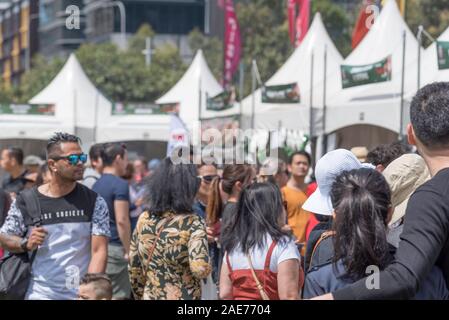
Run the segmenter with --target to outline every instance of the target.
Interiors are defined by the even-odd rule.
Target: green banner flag
[[[363,85],[382,82],[391,81],[391,55],[386,58],[378,62],[372,64],[357,66],[345,65],[341,65],[342,85],[344,89],[346,88]]]
[[[449,42],[437,41],[437,50],[438,62],[438,66],[439,70],[445,69],[449,69]]]
[[[120,102],[112,104],[112,115],[153,115],[168,114],[174,112],[178,109],[178,103],[168,104],[163,104],[159,105],[155,104],[135,103],[121,103]]]
[[[281,104],[286,103],[300,103],[300,96],[299,87],[297,83],[291,83],[289,84],[282,85],[266,86],[262,87],[262,103],[279,103]]]
[[[19,115],[32,115],[51,116],[55,116],[55,105],[51,104],[0,104],[0,114]]]
[[[235,93],[232,91],[223,91],[223,92],[213,97],[209,97],[206,95],[207,99],[206,108],[207,110],[216,111],[221,111],[229,109],[233,107],[235,100]]]

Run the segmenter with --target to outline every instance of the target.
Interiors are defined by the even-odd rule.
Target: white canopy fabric
[[[170,126],[170,115],[111,115],[110,111],[105,117],[106,121],[101,120],[98,126],[97,133],[97,142],[131,141],[141,141],[145,140],[158,141],[168,141]]]
[[[85,148],[96,142],[102,142],[140,140],[168,141],[169,132],[169,123],[170,119],[168,115],[112,115],[112,104],[93,84],[88,78],[74,54],[72,54],[62,69],[49,85],[37,95],[31,99],[29,103],[56,103],[55,125],[51,129],[51,134],[45,133],[45,140],[55,131],[65,131],[77,134],[82,140]]]
[[[420,81],[421,87],[433,82],[440,81],[449,81],[449,69],[439,70],[438,67],[438,62],[436,44],[434,41],[424,52],[421,58],[421,79]],[[449,27],[438,37],[438,41],[449,41]]]
[[[196,55],[190,66],[181,78],[169,91],[156,101],[157,104],[164,104],[179,103],[180,112],[179,115],[181,119],[189,129],[192,129],[194,122],[203,119],[209,119],[219,117],[234,115],[239,113],[239,108],[237,104],[233,107],[229,109],[221,111],[214,111],[206,110],[206,96],[211,97],[215,96],[223,91],[222,87],[215,78],[209,68],[203,54],[202,50],[199,50]],[[200,93],[201,95],[201,104],[200,101]],[[201,113],[200,110],[200,103],[201,105]]]
[[[326,120],[326,134],[344,127],[356,124],[369,124],[387,128],[397,133],[400,129],[400,113],[402,77],[403,47],[403,36],[405,31],[406,42],[405,57],[405,66],[404,97],[408,96],[410,92],[417,92],[417,69],[418,43],[414,35],[410,30],[401,15],[395,0],[389,0],[375,21],[371,29],[362,41],[346,59],[343,64],[348,65],[364,65],[377,62],[391,55],[392,59],[392,81],[377,83],[344,89],[340,88],[330,100],[327,111]],[[333,76],[341,78],[340,71]],[[404,118],[408,108],[404,105]]]
[[[337,76],[343,59],[335,46],[326,30],[320,14],[317,13],[303,41],[279,70],[267,81],[265,85],[282,85],[296,82],[299,86],[301,102],[293,104],[280,104],[262,103],[260,88],[255,93],[255,129],[265,129],[272,130],[283,128],[294,130],[309,131],[309,110],[311,101],[313,108],[321,108],[323,104],[324,60],[325,49],[327,46],[327,97],[331,96],[341,85],[341,79]],[[242,101],[243,116],[248,124],[252,114],[252,94]],[[321,126],[321,119],[316,116],[314,125],[315,133],[319,133]],[[313,54],[313,91],[312,100],[310,99],[312,54]]]
[[[4,115],[0,115],[0,125],[2,129],[0,132],[0,139],[26,139],[47,140],[56,131],[60,131],[73,132],[73,126],[71,126],[55,116],[27,115]]]
[[[92,85],[85,75],[74,55],[72,54],[62,69],[47,87],[29,101],[32,104],[55,104],[55,116],[27,115],[0,115],[0,121],[2,124],[2,129],[0,134],[2,138],[12,138],[37,139],[46,140],[56,131],[62,131],[74,133],[76,124],[77,123],[83,123],[89,115],[83,110],[77,110],[74,105],[86,105],[86,92],[88,97],[92,96]],[[93,120],[93,116],[89,119]],[[75,119],[80,119],[76,122]]]
[[[51,131],[65,131],[77,134],[82,139],[85,144],[89,145],[95,140],[94,133],[95,124],[103,120],[102,116],[110,110],[111,104],[92,83],[87,76],[78,61],[75,55],[71,54],[64,66],[54,79],[50,83],[47,87],[29,101],[29,103],[36,104],[55,104],[55,117],[58,122]]]

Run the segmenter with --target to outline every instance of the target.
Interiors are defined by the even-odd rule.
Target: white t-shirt
[[[292,239],[291,239],[282,244],[278,242],[273,251],[270,263],[270,270],[276,274],[278,271],[278,265],[282,262],[291,259],[297,259],[300,263],[300,254],[296,245]],[[252,249],[250,252],[252,263],[255,270],[263,270],[268,251],[272,243],[272,238],[268,234],[262,248],[258,247]],[[250,269],[247,257],[238,247],[229,255],[229,258],[232,270],[245,270]],[[223,263],[227,264],[226,253],[224,257]]]

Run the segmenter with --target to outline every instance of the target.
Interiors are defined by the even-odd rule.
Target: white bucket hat
[[[332,215],[333,211],[333,208],[330,195],[332,185],[337,177],[344,172],[365,167],[374,169],[374,166],[367,164],[362,164],[353,153],[345,149],[338,149],[327,153],[321,158],[318,161],[315,168],[315,173],[316,181],[318,186],[315,192],[307,199],[302,208],[307,211],[317,214],[328,216]]]

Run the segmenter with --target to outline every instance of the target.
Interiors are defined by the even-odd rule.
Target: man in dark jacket
[[[392,263],[377,275],[380,289],[372,290],[366,286],[366,278],[362,279],[347,287],[319,297],[321,299],[409,299],[416,295],[418,290],[435,265],[442,270],[446,284],[449,288],[449,204],[447,200],[449,196],[449,81],[430,84],[419,90],[413,99],[410,108],[411,123],[407,128],[408,139],[409,143],[416,146],[420,154],[424,159],[431,174],[432,178],[416,190],[410,199],[407,206],[403,232],[400,237],[400,242]]]

